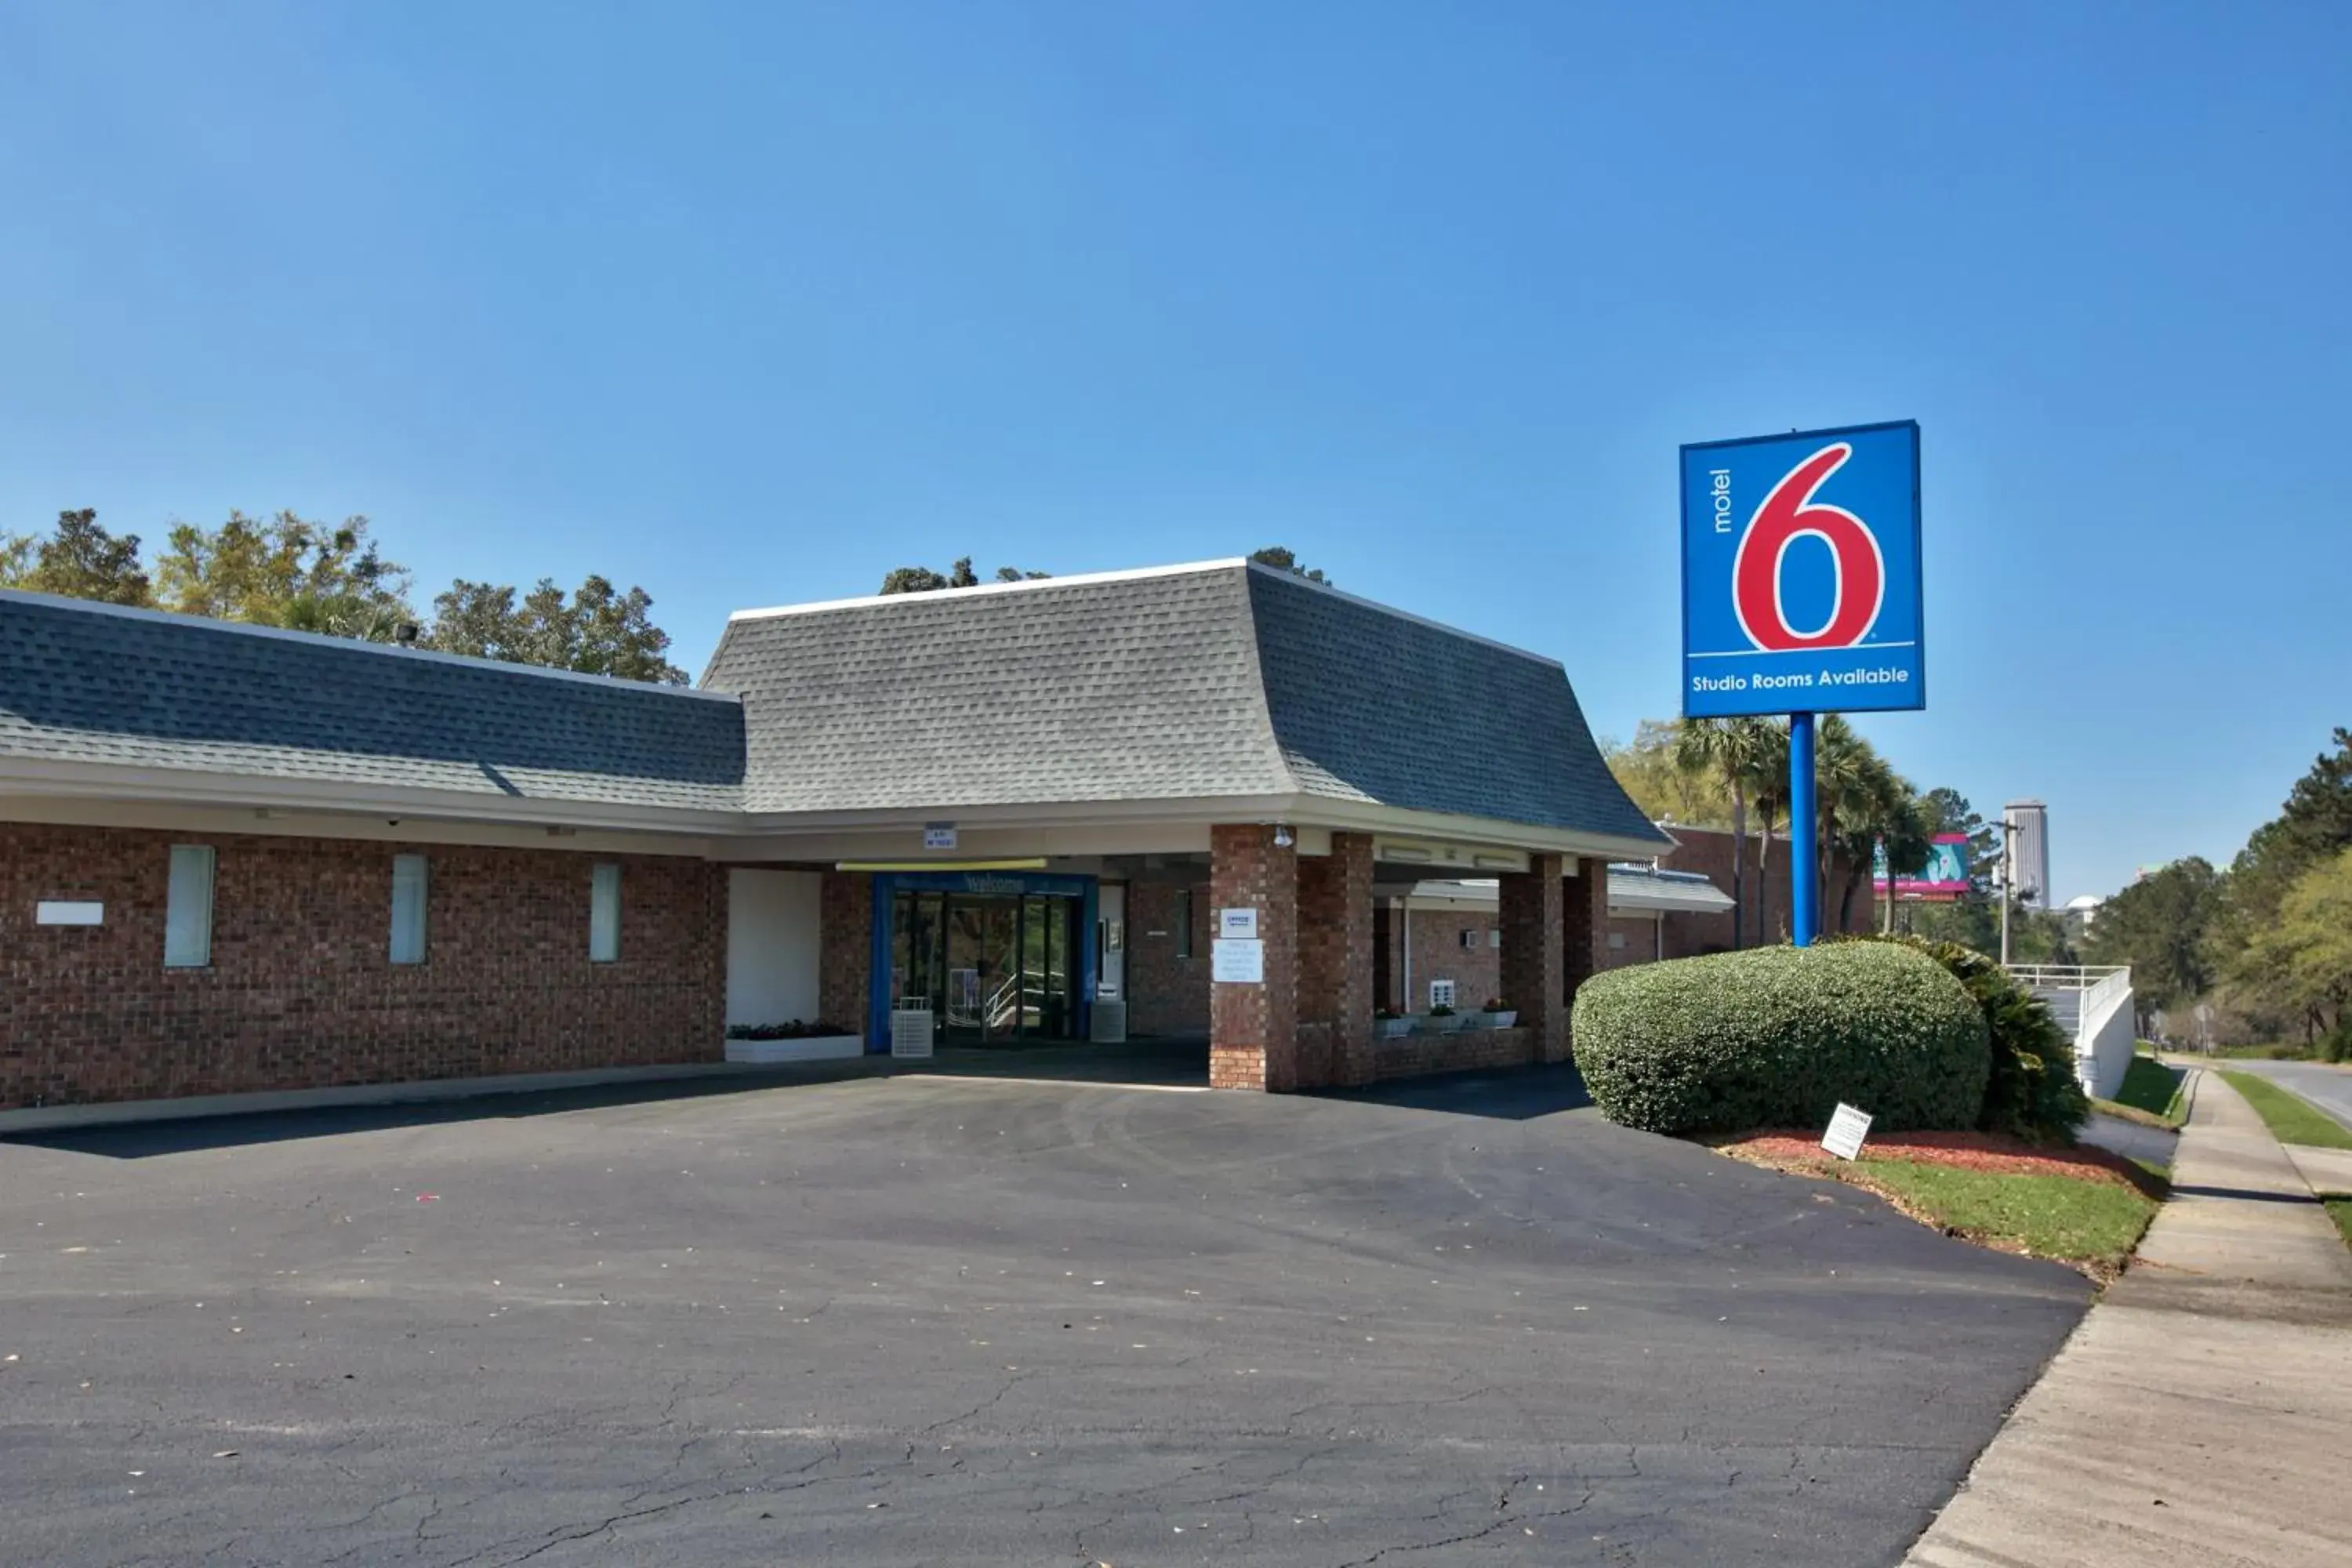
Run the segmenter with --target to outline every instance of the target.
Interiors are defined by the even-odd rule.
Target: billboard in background
[[[1920,901],[1955,901],[1969,893],[1971,888],[1968,836],[1958,832],[1935,835],[1927,865],[1910,873],[1895,877],[1890,892],[1895,900]],[[1874,879],[1880,888],[1887,889],[1888,865],[1883,842],[1874,853]]]
[[[1923,709],[1925,705],[1918,426],[1905,422],[1683,446],[1681,449],[1684,657],[1683,713],[1697,717]]]

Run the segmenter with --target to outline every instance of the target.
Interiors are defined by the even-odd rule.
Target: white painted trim
[[[745,813],[683,807],[647,807],[376,784],[363,790],[320,782],[0,756],[0,817],[16,815],[15,797],[83,798],[157,805],[298,811],[355,825],[369,817],[409,830],[395,837],[426,837],[425,823],[507,825],[669,835],[730,842],[746,858],[861,858],[856,853],[819,857],[804,840],[890,830],[951,817],[968,831],[993,827],[1046,830],[1168,826],[1191,829],[1232,823],[1286,823],[1303,834],[1348,831],[1446,841],[1466,848],[1623,858],[1648,858],[1661,847],[1653,842],[1401,809],[1310,795],[1044,803],[977,806],[940,805],[842,812]],[[248,831],[277,832],[276,819],[256,816]],[[661,852],[692,854],[704,850],[684,844]],[[1189,846],[1196,835],[1186,833],[1170,849]]]
[[[325,781],[218,773],[195,770],[65,762],[51,759],[0,756],[0,804],[18,795],[69,795],[112,801],[308,811],[341,816],[421,818],[696,835],[740,830],[745,819],[740,812],[687,807],[646,807],[480,792],[388,785],[355,786]]]
[[[759,1064],[684,1063],[327,1088],[0,1110],[0,1137],[39,1131],[123,1124],[378,1105],[405,1104],[621,1084],[753,1075]]]
[[[602,687],[740,704],[734,694],[507,661],[333,636],[19,590],[0,590],[0,602],[21,602],[38,605],[196,628],[232,635],[291,641],[310,646],[370,653],[387,658],[457,665],[479,670],[591,684]]]
[[[1271,795],[883,808],[870,810],[751,814],[742,820],[750,838],[770,839],[784,856],[794,836],[852,834],[910,827],[919,830],[925,822],[953,818],[967,836],[961,854],[970,854],[971,832],[982,827],[1065,829],[1148,825],[1201,826],[1243,823],[1287,824],[1297,830],[1344,831],[1447,842],[1473,849],[1547,853],[1622,858],[1648,858],[1664,847],[1656,841],[1497,822],[1301,794]]]
[[[182,836],[191,841],[244,836],[404,844],[446,844],[591,853],[720,858],[710,839],[673,835],[616,832],[592,828],[552,833],[547,826],[458,822],[404,816],[396,827],[383,818],[243,807],[10,795],[0,792],[0,821],[68,826],[150,829]]]

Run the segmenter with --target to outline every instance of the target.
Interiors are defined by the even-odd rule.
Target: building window
[[[164,956],[165,967],[199,968],[209,966],[215,862],[215,849],[207,845],[174,845],[170,851]]]
[[[1456,993],[1455,982],[1451,978],[1432,980],[1428,986],[1430,1009],[1433,1011],[1438,1006],[1454,1007]]]
[[[426,857],[406,853],[394,857],[393,895],[390,958],[394,964],[420,964],[425,961],[428,879]]]
[[[589,951],[591,962],[609,963],[617,961],[620,955],[621,867],[618,863],[597,863],[593,867]]]
[[[1477,944],[1477,932],[1470,929],[1461,929],[1459,932],[1459,946],[1465,950],[1474,949]]]
[[[1176,957],[1189,959],[1194,956],[1193,905],[1194,898],[1191,889],[1179,889],[1175,896],[1175,921]]]
[[[1488,929],[1488,947],[1493,950],[1499,950],[1502,945],[1502,933],[1499,927]]]

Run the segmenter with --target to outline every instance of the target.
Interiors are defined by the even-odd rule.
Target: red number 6
[[[1742,536],[1734,563],[1734,604],[1742,629],[1756,647],[1768,652],[1845,647],[1861,643],[1875,623],[1883,602],[1885,572],[1877,540],[1862,520],[1841,508],[1813,502],[1814,494],[1852,457],[1852,446],[1842,442],[1823,447],[1787,472],[1759,507]],[[1790,626],[1782,601],[1781,580],[1787,549],[1797,538],[1809,535],[1822,539],[1832,552],[1835,590],[1827,623],[1808,633]]]

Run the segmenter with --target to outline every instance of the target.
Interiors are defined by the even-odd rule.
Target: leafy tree
[[[885,595],[976,586],[981,581],[974,572],[971,556],[956,559],[947,574],[922,566],[903,566],[887,573],[878,592]],[[1051,574],[1001,565],[994,573],[992,581],[1000,584],[1050,579]]]
[[[1952,942],[1987,954],[1998,951],[1999,910],[1993,881],[2000,857],[1998,825],[1986,822],[1963,795],[1947,786],[1937,786],[1920,798],[1929,819],[1930,834],[1957,833],[1966,837],[1970,889],[1955,901],[1929,903],[1906,903],[1899,911],[1902,928],[1929,940]]]
[[[1285,546],[1274,545],[1262,548],[1252,552],[1247,560],[1294,574],[1314,583],[1328,584],[1329,581],[1320,568],[1311,569],[1305,566],[1291,550]]]
[[[1601,741],[1602,755],[1621,785],[1653,821],[1669,821],[1695,826],[1728,826],[1732,819],[1731,801],[1717,781],[1681,766],[1681,720],[1643,720],[1631,743]]]
[[[2348,1005],[2352,1005],[2352,847],[2310,866],[2285,892],[2274,922],[2254,932],[2245,955],[2244,968],[2264,978],[2267,991],[2277,1001],[2302,1011],[2311,1031],[2329,1030],[2333,1037],[2346,1037]]]
[[[352,517],[335,528],[304,520],[289,510],[263,521],[233,510],[226,521],[213,531],[180,523],[169,532],[170,550],[156,563],[157,596],[164,607],[184,613],[383,642],[394,641],[397,627],[416,618],[407,596],[409,578],[404,567],[383,559],[364,517]]]
[[[664,657],[671,638],[650,620],[651,597],[639,586],[620,594],[607,578],[593,574],[568,598],[551,579],[543,578],[519,604],[515,587],[459,580],[435,600],[435,623],[424,640],[428,647],[443,651],[640,680],[683,685],[689,678]]]
[[[95,509],[60,511],[54,531],[46,540],[22,536],[0,536],[0,585],[131,606],[145,606],[152,602],[152,585],[140,560],[141,538],[136,534],[114,535],[97,522]]]
[[[2199,857],[2175,862],[2119,892],[2104,905],[2087,944],[2089,959],[2095,963],[2127,963],[2132,967],[2134,991],[2145,1009],[2168,1009],[2196,1000],[2210,989],[2215,977],[2209,940],[2220,904],[2221,879],[2211,865]]]

